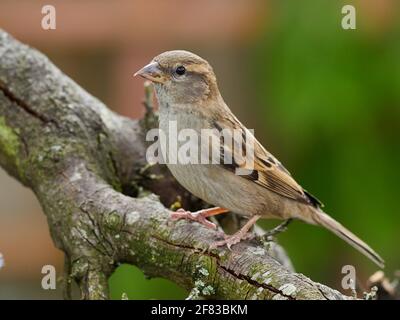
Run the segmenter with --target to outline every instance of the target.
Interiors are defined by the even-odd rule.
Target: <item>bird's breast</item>
[[[263,211],[264,201],[261,201],[264,196],[257,192],[251,192],[249,189],[249,183],[244,179],[224,169],[218,164],[211,164],[202,162],[201,154],[202,150],[202,143],[207,143],[201,138],[203,129],[215,129],[208,122],[189,112],[169,107],[160,111],[159,124],[159,128],[166,141],[161,144],[162,153],[166,157],[165,161],[172,174],[182,186],[194,195],[213,205],[223,207],[240,214],[251,215]],[[197,148],[191,150],[197,152],[197,161],[189,161],[182,163],[185,159],[186,153],[190,138],[179,139],[179,134],[188,129],[193,133],[197,134],[198,140],[191,143],[197,144]]]

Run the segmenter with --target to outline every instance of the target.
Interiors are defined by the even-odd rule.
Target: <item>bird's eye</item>
[[[186,72],[186,68],[183,66],[178,66],[175,71],[177,75],[181,76],[185,74]]]

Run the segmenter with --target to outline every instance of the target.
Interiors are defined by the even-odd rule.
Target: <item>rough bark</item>
[[[291,270],[290,264],[279,246],[271,241],[264,245],[255,241],[242,243],[233,247],[232,252],[225,248],[207,251],[208,245],[219,238],[217,233],[198,224],[184,221],[172,222],[168,219],[169,213],[162,203],[171,203],[179,196],[184,206],[195,209],[201,203],[181,189],[162,167],[146,169],[144,133],[154,122],[151,113],[143,120],[133,120],[117,115],[81,88],[52,64],[44,55],[14,39],[0,29],[0,164],[13,176],[35,192],[47,217],[49,228],[55,245],[66,254],[65,270],[66,298],[70,296],[68,289],[71,280],[76,280],[85,299],[108,299],[107,279],[119,264],[128,263],[138,266],[148,276],[168,278],[190,291],[190,298],[204,297],[228,299],[348,299],[344,295]]]

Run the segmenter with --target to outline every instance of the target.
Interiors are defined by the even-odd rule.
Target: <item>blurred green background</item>
[[[276,1],[273,21],[254,48],[255,63],[253,70],[256,80],[259,111],[265,120],[265,141],[273,135],[270,146],[304,187],[318,196],[326,205],[325,210],[364,239],[380,253],[386,261],[388,276],[400,265],[400,257],[398,248],[400,217],[398,211],[400,148],[400,26],[398,2],[379,2],[367,1],[362,6],[360,1],[308,1]],[[328,283],[335,287],[339,283],[341,266],[346,263],[356,265],[360,282],[364,280],[376,268],[361,255],[326,231],[297,223],[278,239],[287,249],[298,271],[313,275],[313,279]],[[342,15],[340,9],[344,3],[353,3],[357,9],[357,29],[344,31],[339,25]]]
[[[318,197],[326,206],[325,210],[372,246],[386,261],[386,274],[390,277],[400,268],[399,241],[400,218],[398,211],[400,144],[400,2],[393,0],[334,1],[325,0],[225,1],[216,2],[173,1],[173,9],[160,1],[118,1],[121,11],[115,7],[108,8],[104,1],[85,1],[78,11],[91,13],[87,19],[106,21],[108,25],[95,28],[85,21],[88,30],[82,28],[76,33],[71,25],[79,23],[79,13],[73,23],[67,12],[74,12],[74,5],[53,1],[59,8],[60,29],[52,35],[44,35],[42,30],[27,31],[8,19],[1,27],[43,51],[64,71],[118,112],[133,117],[141,116],[142,83],[131,78],[132,73],[157,54],[168,49],[187,49],[200,54],[212,64],[219,80],[220,89],[228,104],[249,128],[255,128],[256,136],[285,166],[302,186]],[[358,281],[362,286],[377,267],[344,242],[325,230],[295,221],[278,239],[287,250],[297,271],[340,290],[342,265],[350,264],[356,266]],[[185,298],[186,292],[169,281],[162,279],[146,279],[142,272],[133,266],[122,265],[110,279],[111,297],[119,300],[125,292],[130,299],[160,299]],[[35,282],[40,275],[32,274],[29,280],[6,268],[0,272],[0,283],[15,290],[0,292],[0,297],[39,297],[34,290],[27,294],[26,288],[38,286]],[[356,6],[357,30],[343,30],[341,9],[346,3]],[[0,237],[0,250],[12,267],[14,254],[23,254],[23,250],[9,246],[9,238]],[[61,269],[59,252],[37,260],[37,266],[53,261]],[[146,28],[148,21],[142,15],[150,9],[152,13],[152,27]],[[21,1],[18,8],[20,13],[35,2]],[[0,0],[0,12],[8,6],[14,6],[11,2]],[[277,222],[263,221],[262,226],[270,229]],[[60,298],[57,294],[47,294],[51,298]],[[24,21],[30,22],[28,10]],[[113,12],[108,17],[102,10]],[[11,214],[11,208],[4,215]]]

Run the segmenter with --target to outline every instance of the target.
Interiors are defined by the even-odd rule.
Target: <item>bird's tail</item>
[[[320,209],[314,209],[313,211],[312,218],[316,224],[320,225],[326,228],[341,238],[362,253],[370,259],[381,268],[384,268],[384,261],[372,248],[351,232],[327,214]]]

